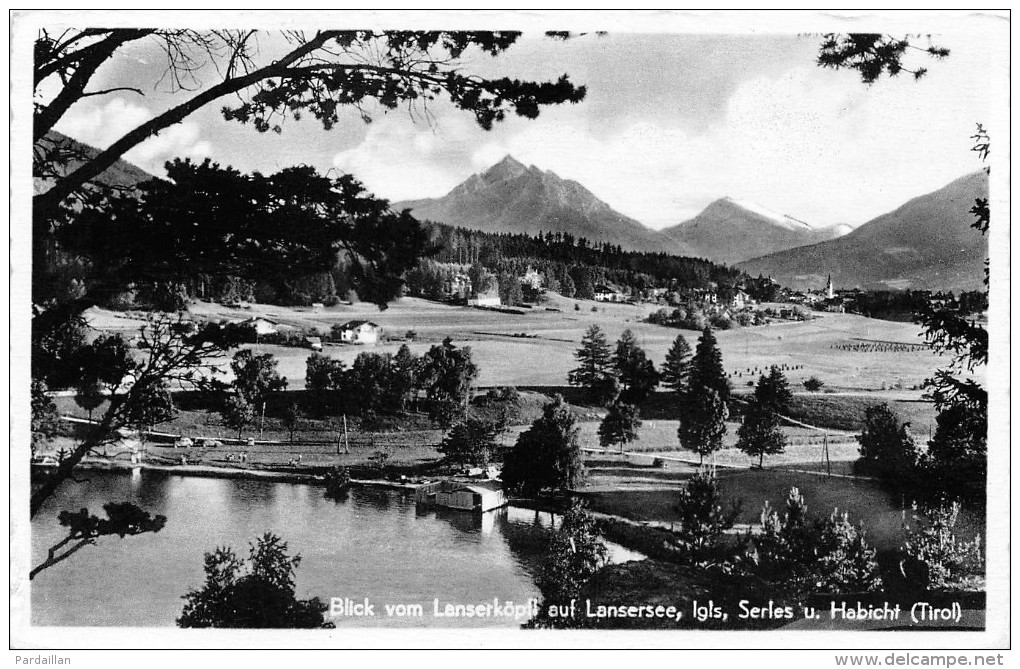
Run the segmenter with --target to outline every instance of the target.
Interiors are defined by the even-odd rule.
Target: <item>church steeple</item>
[[[835,297],[834,288],[831,277],[829,273],[825,289],[825,294],[827,299],[831,299]]]

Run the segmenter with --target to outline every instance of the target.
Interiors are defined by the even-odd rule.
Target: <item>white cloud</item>
[[[405,117],[394,115],[384,117],[372,123],[363,141],[353,148],[336,153],[332,160],[332,166],[357,178],[374,194],[394,201],[443,195],[454,187],[466,176],[456,150],[464,133],[471,131],[452,117],[435,128],[423,123],[412,123]]]
[[[735,87],[719,117],[696,133],[659,115],[641,115],[639,106],[629,108],[611,133],[594,124],[583,105],[545,109],[536,121],[510,119],[489,133],[478,130],[464,114],[442,112],[437,130],[389,116],[376,123],[359,146],[336,155],[332,164],[355,174],[381,196],[398,199],[440,196],[471,174],[482,171],[507,154],[581,183],[614,208],[655,228],[675,224],[693,216],[715,198],[729,196],[752,201],[818,226],[863,223],[980,166],[969,150],[974,123],[986,117],[988,94],[979,56],[959,51],[948,60],[932,65],[927,77],[916,82],[910,77],[883,80],[866,87],[854,73],[826,71],[809,64],[785,72],[749,78]]]
[[[104,149],[127,133],[153,117],[152,113],[146,108],[118,97],[101,104],[73,108],[56,126],[57,130],[83,142]],[[201,139],[200,125],[192,120],[174,125],[149,138],[126,153],[125,159],[154,174],[164,174],[163,162],[176,157],[200,159],[213,154],[213,147],[209,141]]]

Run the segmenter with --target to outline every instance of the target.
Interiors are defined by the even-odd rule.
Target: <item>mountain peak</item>
[[[755,202],[726,196],[713,202],[704,211],[724,211],[736,209],[751,213],[765,220],[774,225],[788,230],[810,232],[814,231],[814,227],[804,222],[785,214],[780,214],[771,210],[766,207]]]
[[[485,181],[490,183],[498,181],[503,181],[515,178],[527,172],[528,168],[523,164],[518,161],[508,153],[504,158],[481,174]]]

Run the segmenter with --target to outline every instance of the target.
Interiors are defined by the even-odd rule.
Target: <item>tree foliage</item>
[[[749,538],[750,547],[745,566],[757,576],[770,583],[781,584],[799,593],[825,592],[834,593],[863,592],[877,590],[882,584],[876,559],[876,551],[866,541],[864,531],[850,523],[848,516],[835,510],[827,519],[812,521],[808,518],[805,500],[797,488],[791,488],[786,501],[786,512],[782,517],[765,501],[760,518],[762,533]]]
[[[722,356],[711,328],[706,327],[703,331],[697,345],[695,354],[692,359],[688,385],[692,391],[699,388],[707,388],[715,391],[723,403],[729,402],[730,388],[723,365]]]
[[[290,443],[294,441],[294,435],[303,418],[303,414],[299,406],[295,403],[290,403],[285,409],[282,415],[282,425],[288,430]]]
[[[218,370],[215,356],[236,344],[236,330],[223,325],[211,323],[198,327],[178,316],[151,315],[138,334],[139,355],[130,354],[119,336],[107,337],[105,341],[95,340],[88,350],[97,358],[96,368],[101,369],[109,390],[110,404],[98,420],[97,424],[60,464],[52,474],[32,491],[30,509],[33,516],[86,455],[117,439],[117,430],[126,427],[147,426],[164,419],[154,420],[153,415],[172,415],[173,406],[169,399],[168,388],[171,384],[186,388],[209,388],[214,374]],[[53,309],[46,312],[51,317]]]
[[[59,120],[84,99],[126,90],[140,91],[136,80],[97,89],[94,82],[99,71],[108,73],[127,57],[122,47],[135,42],[153,42],[161,48],[168,63],[162,80],[185,99],[127,131],[100,154],[55,179],[52,189],[36,197],[37,213],[50,213],[71,194],[79,193],[134,146],[219,99],[231,97],[236,101],[220,108],[225,119],[251,124],[259,131],[282,132],[284,119],[310,115],[328,130],[341,121],[341,113],[348,108],[368,122],[373,104],[389,111],[402,105],[428,116],[429,104],[441,96],[472,115],[485,130],[511,113],[528,118],[537,118],[541,106],[583,100],[586,89],[574,85],[565,74],[552,83],[481,77],[464,67],[464,61],[477,53],[498,56],[512,46],[521,35],[515,32],[323,30],[308,33],[292,29],[272,36],[253,30],[105,29],[68,29],[60,33],[41,30],[35,42],[34,77],[35,94],[34,137],[39,173],[54,160],[43,141]],[[202,85],[209,78],[216,83]]]
[[[619,398],[626,403],[637,405],[644,401],[659,383],[659,374],[645,352],[638,344],[636,338],[630,329],[626,329],[618,340],[612,362],[615,373],[622,387]]]
[[[181,283],[195,278],[230,277],[274,281],[326,272],[335,266],[340,256],[360,296],[382,307],[401,293],[404,272],[430,251],[426,232],[409,214],[390,211],[388,202],[370,195],[350,174],[327,178],[308,166],[286,168],[272,175],[248,174],[206,160],[200,164],[178,159],[166,164],[168,180],[156,179],[141,183],[134,192],[84,204],[71,215],[39,233],[56,239],[64,253],[74,253],[88,259],[86,300],[102,303],[131,282]],[[44,247],[39,258],[40,280],[49,279],[45,269],[53,264]]]
[[[753,396],[748,402],[743,421],[738,430],[737,448],[753,457],[758,456],[760,469],[763,465],[764,456],[782,453],[786,446],[786,438],[780,427],[780,416],[787,414],[792,395],[787,380],[778,367],[772,366],[769,374],[760,377]]]
[[[241,394],[235,394],[227,398],[224,403],[221,412],[224,425],[236,431],[238,440],[241,439],[243,430],[254,422],[257,414],[254,406]]]
[[[608,550],[584,501],[578,498],[572,498],[568,509],[562,516],[559,527],[551,536],[548,548],[548,558],[536,582],[543,596],[537,617],[529,622],[527,626],[540,628],[547,627],[575,626],[568,617],[556,618],[547,615],[551,606],[569,606],[571,601],[579,596],[585,584],[603,567],[608,564]]]
[[[58,432],[60,423],[59,416],[56,406],[49,394],[45,382],[34,378],[31,385],[31,400],[30,404],[32,449],[33,453],[36,449],[49,442]]]
[[[582,337],[581,345],[574,355],[579,366],[569,372],[568,379],[570,385],[583,387],[599,401],[606,402],[614,398],[608,395],[614,391],[613,357],[607,340],[604,333],[597,324],[593,324],[587,329]]]
[[[927,73],[927,69],[919,66],[911,68],[903,64],[907,52],[916,52],[937,60],[943,59],[949,55],[949,50],[931,43],[930,37],[925,45],[917,46],[920,36],[905,36],[901,38],[881,34],[859,33],[840,34],[830,33],[824,35],[816,62],[823,67],[838,69],[851,69],[858,73],[865,84],[875,83],[883,74],[893,77],[903,72],[913,75],[915,79],[920,79]]]
[[[441,453],[448,459],[461,464],[487,465],[499,445],[497,441],[500,434],[505,430],[505,425],[501,421],[475,417],[470,417],[453,426],[437,449]]]
[[[930,302],[916,314],[916,320],[923,328],[926,341],[937,352],[950,358],[950,364],[924,383],[932,395],[938,414],[936,431],[928,445],[928,451],[923,463],[927,475],[940,492],[946,496],[965,498],[971,503],[983,505],[987,471],[988,393],[984,387],[969,375],[989,361],[989,336],[987,330],[978,320],[973,308],[961,297]],[[976,216],[972,226],[982,235],[987,234],[991,222],[987,198],[976,199],[971,211]],[[973,138],[974,148],[984,162],[990,150],[989,136],[980,123]],[[989,299],[989,266],[986,260],[982,306],[987,306]]]
[[[507,454],[504,460],[501,478],[507,489],[529,495],[548,489],[566,490],[576,487],[584,479],[584,463],[575,418],[561,396],[557,395],[552,401],[545,405],[542,416],[536,419],[528,429],[520,435],[515,445]]]
[[[683,449],[692,451],[698,454],[702,463],[705,457],[721,449],[723,437],[727,429],[725,422],[728,417],[728,409],[715,389],[691,386],[685,404],[685,410],[681,418],[677,433],[680,444]]]
[[[909,586],[921,591],[958,588],[966,584],[967,580],[983,575],[984,560],[978,536],[972,541],[965,541],[958,538],[955,529],[961,507],[958,501],[930,508],[923,518],[915,504],[911,515],[914,526],[904,523],[906,538],[900,552],[900,569]]]
[[[261,405],[271,393],[283,390],[287,385],[286,377],[281,377],[276,370],[278,362],[272,354],[256,354],[250,349],[242,349],[235,353],[231,362],[230,366],[234,376],[233,387],[238,394],[244,397],[249,404],[256,405]]]
[[[913,482],[916,476],[919,454],[915,444],[908,430],[910,424],[901,422],[893,411],[885,404],[880,404],[868,408],[865,413],[865,422],[861,434],[856,437],[859,444],[860,459],[855,462],[855,471],[867,475],[876,476],[899,486],[908,485]]]
[[[440,345],[433,346],[423,355],[419,369],[419,383],[425,390],[429,405],[429,413],[431,418],[443,424],[449,424],[465,414],[471,390],[479,371],[477,365],[473,362],[470,347],[456,347],[448,336]]]
[[[48,550],[46,559],[29,573],[29,578],[33,579],[42,571],[51,567],[68,558],[86,545],[95,545],[100,537],[117,535],[121,538],[152,532],[159,532],[165,525],[167,518],[161,515],[152,516],[131,502],[110,503],[104,504],[105,518],[90,514],[87,508],[81,508],[78,512],[61,511],[58,516],[59,524],[68,530],[67,535]]]
[[[619,445],[622,452],[625,445],[635,441],[638,437],[637,431],[641,425],[638,408],[634,405],[618,400],[611,404],[605,417],[598,428],[598,432],[600,444],[603,448],[609,448],[615,445]]]
[[[295,571],[301,560],[300,556],[290,557],[287,552],[287,544],[274,534],[268,532],[250,545],[248,559],[239,558],[229,547],[220,547],[204,557],[206,581],[201,589],[189,591],[184,597],[186,604],[176,624],[185,628],[317,628],[331,626],[324,623],[323,615],[327,607],[318,597],[299,601],[295,594]]]
[[[677,541],[694,562],[707,557],[725,531],[731,528],[742,509],[738,503],[725,510],[722,505],[722,494],[714,472],[700,471],[686,481],[686,485],[679,491],[675,508],[678,516],[678,526],[674,532]]]
[[[678,334],[667,353],[661,372],[661,378],[664,385],[679,395],[683,395],[686,390],[690,373],[692,349],[682,334]]]

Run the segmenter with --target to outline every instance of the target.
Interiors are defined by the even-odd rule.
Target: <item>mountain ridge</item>
[[[837,288],[887,289],[920,288],[935,290],[977,290],[983,286],[984,262],[988,254],[988,238],[972,228],[974,217],[970,210],[978,198],[988,198],[988,176],[983,170],[963,176],[936,190],[911,199],[895,209],[872,219],[843,236],[836,239],[765,255],[738,263],[737,267],[751,274],[768,274],[784,285],[799,289],[815,287],[830,274]]]

